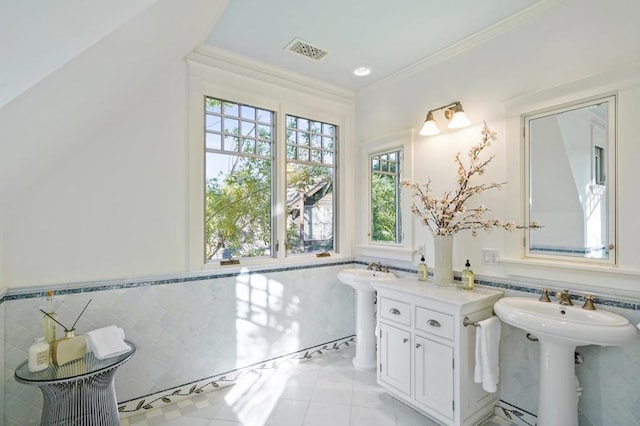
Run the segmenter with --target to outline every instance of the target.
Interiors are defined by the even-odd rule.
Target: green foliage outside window
[[[400,196],[399,187],[401,151],[393,151],[372,155],[370,159],[371,173],[371,241],[383,243],[400,243],[402,238],[400,222]]]
[[[246,105],[205,97],[205,149],[206,153],[205,206],[205,257],[207,261],[241,256],[246,257],[272,256],[276,250],[274,225],[278,223],[277,214],[272,212],[275,198],[273,176],[274,178],[275,113]],[[287,253],[333,250],[333,195],[335,126],[300,118],[287,116],[296,127],[288,130],[286,157],[286,241]]]

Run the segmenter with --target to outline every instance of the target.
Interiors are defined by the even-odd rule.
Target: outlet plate
[[[488,265],[499,265],[500,263],[500,254],[499,250],[495,249],[482,249],[482,260],[483,264]]]

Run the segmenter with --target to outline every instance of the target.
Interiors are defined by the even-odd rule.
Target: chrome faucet
[[[569,306],[573,306],[573,302],[571,300],[569,296],[569,291],[567,290],[562,291],[564,292],[556,292],[556,297],[561,300],[558,302],[562,305]]]

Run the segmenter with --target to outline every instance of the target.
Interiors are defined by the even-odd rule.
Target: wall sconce
[[[428,111],[424,124],[419,133],[420,135],[427,136],[439,134],[440,132],[434,119],[433,112],[441,110],[444,110],[445,119],[450,120],[448,126],[449,129],[456,129],[465,127],[471,124],[463,109],[461,104],[459,101]]]

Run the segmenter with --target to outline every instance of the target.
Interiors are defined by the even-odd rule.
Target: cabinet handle
[[[416,349],[419,349],[421,346],[422,345],[418,343],[415,345]]]
[[[427,322],[428,325],[434,327],[438,328],[442,326],[441,325],[438,321],[433,319],[429,319]]]
[[[408,342],[408,338],[403,338],[403,343],[407,343]]]
[[[389,312],[394,315],[400,315],[401,313],[398,309],[394,308],[391,308]]]

